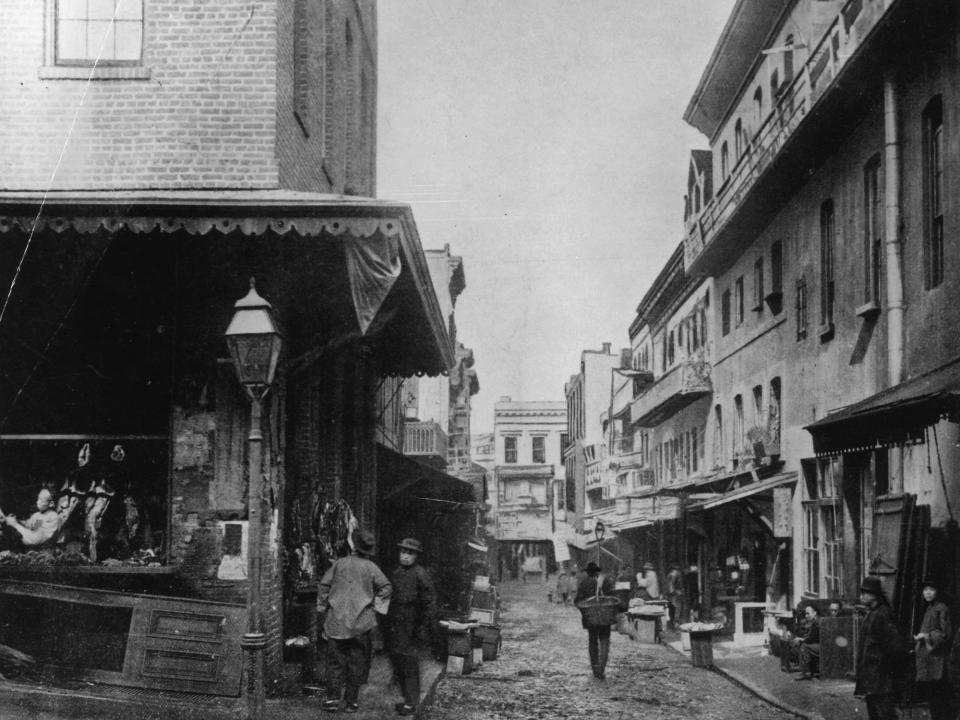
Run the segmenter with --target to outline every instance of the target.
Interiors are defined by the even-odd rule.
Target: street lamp
[[[255,720],[263,716],[264,704],[264,672],[263,651],[266,645],[265,635],[262,631],[260,585],[261,503],[261,457],[262,443],[261,422],[262,402],[273,382],[282,343],[282,339],[271,315],[272,306],[256,292],[254,279],[251,277],[249,293],[236,302],[234,315],[225,334],[228,347],[240,381],[251,402],[250,428],[248,438],[248,473],[249,477],[248,500],[248,627],[240,645],[248,655],[247,720]]]

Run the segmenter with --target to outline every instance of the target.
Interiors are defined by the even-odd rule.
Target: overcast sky
[[[564,383],[579,370],[580,352],[611,341],[614,348],[630,346],[627,331],[638,302],[682,236],[682,204],[690,149],[707,147],[707,139],[684,123],[681,117],[733,4],[733,0],[382,0],[379,4],[379,198],[411,202],[424,249],[450,245],[452,253],[463,257],[467,286],[456,307],[459,340],[475,351],[481,391],[474,399],[473,432],[492,430],[494,402],[504,394],[516,400],[564,400]]]

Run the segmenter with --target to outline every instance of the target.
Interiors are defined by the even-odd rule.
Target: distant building
[[[500,566],[516,573],[523,558],[542,557],[545,569],[553,564],[553,548],[555,495],[563,482],[563,468],[561,460],[561,448],[567,424],[565,403],[554,401],[515,401],[504,396],[494,406],[494,482],[496,490],[491,496],[491,514],[494,519],[494,536],[497,542]]]

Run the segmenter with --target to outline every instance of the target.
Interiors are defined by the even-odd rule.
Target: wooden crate
[[[467,674],[473,670],[472,655],[465,656],[454,656],[452,655],[447,657],[446,673],[449,675],[463,675]]]
[[[709,668],[713,666],[712,643],[712,632],[690,632],[691,652],[691,660],[693,666],[698,667]]]
[[[473,628],[468,628],[464,630],[447,630],[447,654],[451,656],[470,656],[473,648]]]

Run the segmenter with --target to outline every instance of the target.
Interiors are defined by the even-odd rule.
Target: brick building
[[[358,524],[386,536],[378,509],[405,497],[389,465],[403,457],[383,448],[383,437],[402,438],[403,415],[388,402],[399,377],[446,372],[456,360],[409,207],[365,198],[375,193],[376,18],[374,2],[279,0],[259,3],[126,0],[110,3],[15,1],[0,6],[0,93],[6,113],[0,134],[0,267],[3,386],[0,390],[0,503],[6,512],[30,507],[40,487],[48,486],[63,503],[62,533],[43,551],[5,553],[0,562],[0,602],[19,623],[5,626],[4,642],[107,683],[228,695],[241,692],[240,636],[246,628],[247,448],[249,405],[241,394],[223,337],[236,300],[255,276],[259,292],[271,302],[285,339],[277,379],[263,410],[263,466],[261,578],[268,681],[278,678],[284,634],[310,630],[304,607],[326,562],[341,551],[350,528]],[[94,548],[83,517],[94,504],[113,509],[116,523]],[[469,503],[472,496],[466,483],[435,486],[423,477],[417,492]],[[25,635],[16,629],[40,624],[70,628],[64,633]],[[384,539],[381,558],[392,563],[393,553]],[[50,622],[50,602],[64,615]],[[76,602],[56,605],[65,592]]]

